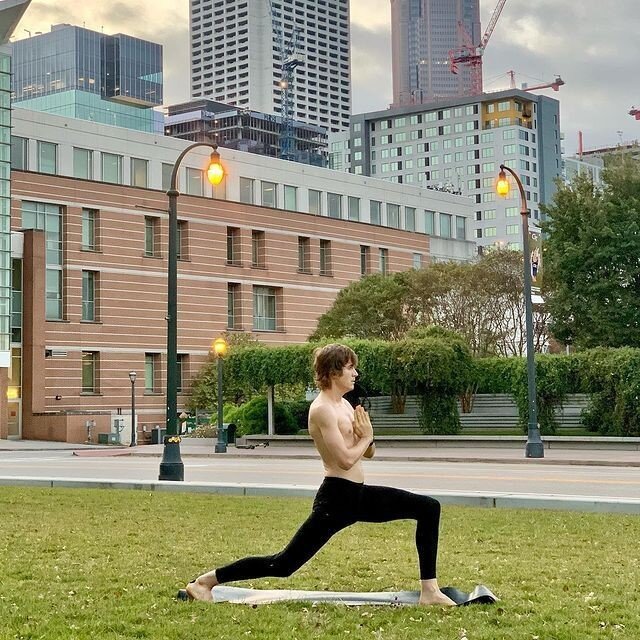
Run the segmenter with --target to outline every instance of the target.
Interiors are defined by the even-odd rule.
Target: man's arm
[[[310,419],[314,425],[318,427],[324,446],[340,468],[344,470],[348,470],[356,464],[362,457],[370,445],[371,439],[360,439],[357,443],[350,447],[346,443],[344,438],[339,428],[336,414],[329,407],[321,406],[316,409]]]

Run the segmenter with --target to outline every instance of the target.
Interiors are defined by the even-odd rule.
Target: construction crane
[[[554,91],[558,91],[561,86],[566,84],[558,74],[553,81],[532,86],[528,86],[525,82],[521,85],[521,89],[525,91],[530,91],[548,88],[552,88]],[[515,72],[512,70],[507,73],[510,77],[510,88],[516,88],[515,76]]]
[[[636,120],[640,120],[640,109],[635,108],[635,106],[632,106],[631,110],[629,111],[629,115],[633,116]]]
[[[474,45],[471,38],[464,24],[460,20],[458,23],[458,28],[462,35],[463,45],[458,49],[449,50],[449,63],[451,72],[457,75],[459,63],[470,66],[471,84],[470,90],[472,95],[476,95],[482,93],[483,89],[482,68],[482,58],[483,54],[505,4],[507,0],[499,0],[490,20],[489,24],[479,44]]]
[[[280,79],[279,84],[281,91],[280,115],[282,120],[279,141],[279,157],[288,160],[295,160],[296,154],[295,136],[293,119],[294,113],[294,101],[293,88],[294,74],[296,67],[302,64],[302,57],[296,53],[298,41],[298,28],[294,26],[290,39],[286,42],[282,14],[282,7],[280,7],[280,16],[275,13],[272,1],[268,0],[269,10],[272,22],[272,31],[277,43],[280,67]]]

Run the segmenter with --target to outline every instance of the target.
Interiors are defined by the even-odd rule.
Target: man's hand
[[[354,421],[353,426],[354,432],[359,439],[373,440],[373,428],[368,414],[362,406],[358,405],[355,409],[354,414]]]

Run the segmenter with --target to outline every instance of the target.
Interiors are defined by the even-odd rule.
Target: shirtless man
[[[416,543],[418,552],[421,584],[420,604],[456,605],[439,589],[436,578],[436,565],[440,509],[440,504],[432,498],[397,489],[365,485],[361,459],[374,457],[375,449],[372,426],[367,413],[360,405],[354,410],[342,396],[353,389],[357,375],[357,356],[349,347],[332,343],[315,351],[314,367],[317,384],[321,391],[311,405],[309,413],[309,430],[324,465],[325,477],[316,495],[310,515],[283,550],[271,556],[248,557],[203,574],[186,587],[187,594],[191,599],[212,600],[211,589],[218,584],[265,577],[288,577],[310,559],[337,532],[356,522],[384,522],[401,519],[417,520]]]

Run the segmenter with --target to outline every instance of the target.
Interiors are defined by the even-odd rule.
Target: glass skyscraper
[[[51,32],[12,42],[13,64],[12,98],[15,106],[144,131],[157,131],[161,119],[152,107],[163,104],[162,45],[121,34],[109,35],[70,25],[53,25]]]

